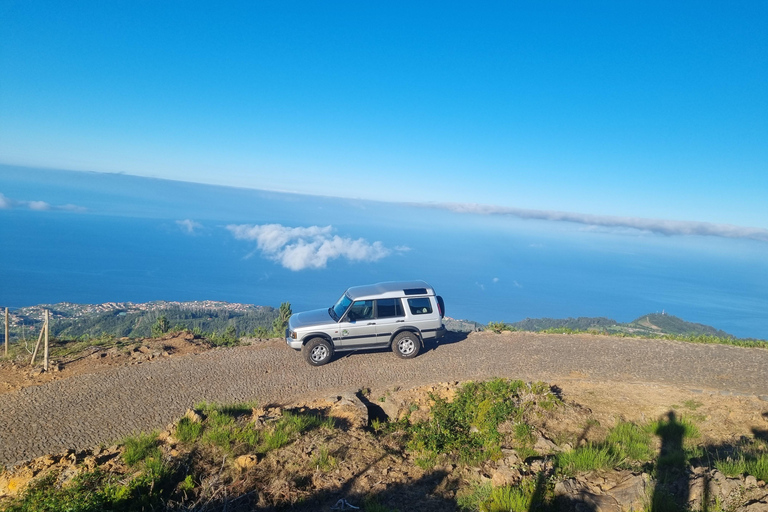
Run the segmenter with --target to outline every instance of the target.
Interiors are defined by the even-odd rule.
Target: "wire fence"
[[[50,311],[44,308],[42,326],[37,341],[34,348],[31,352],[32,356],[30,362],[30,366],[34,366],[41,344],[43,345],[43,352],[42,361],[44,370],[48,371],[50,359],[49,355],[50,337]],[[10,340],[10,309],[22,309],[16,308],[5,307],[3,316],[4,320],[4,330],[3,357],[8,357],[9,344]],[[30,352],[27,346],[25,332],[22,324],[22,336],[27,352]]]

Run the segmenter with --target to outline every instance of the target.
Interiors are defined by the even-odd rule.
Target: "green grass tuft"
[[[768,481],[768,454],[764,453],[757,454],[747,453],[742,453],[736,458],[717,459],[714,466],[725,475],[729,477],[737,477],[745,475],[750,475],[754,476],[759,480]]]
[[[141,433],[137,435],[127,437],[124,441],[124,446],[123,459],[127,465],[132,466],[150,457],[158,459],[162,456],[158,447],[157,436],[157,432],[153,432],[148,434]]]
[[[202,423],[193,421],[186,417],[182,417],[178,422],[175,435],[176,438],[183,443],[191,443],[197,440],[201,435],[203,428]]]

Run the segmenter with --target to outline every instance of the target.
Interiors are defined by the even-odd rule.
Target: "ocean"
[[[16,307],[65,301],[74,303],[215,300],[276,306],[288,300],[295,311],[330,306],[348,286],[391,280],[424,279],[445,299],[448,316],[484,323],[542,317],[605,316],[625,323],[648,313],[664,311],[692,322],[708,324],[737,336],[768,339],[768,244],[757,241],[702,237],[670,237],[635,231],[594,230],[567,223],[461,213],[415,204],[412,195],[390,203],[212,186],[121,175],[0,167],[0,272],[0,306]]]

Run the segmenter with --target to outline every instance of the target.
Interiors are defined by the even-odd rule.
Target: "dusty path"
[[[661,384],[692,390],[717,390],[719,394],[750,395],[768,402],[768,350],[586,335],[546,335],[527,333],[502,334],[476,333],[468,336],[452,334],[443,344],[430,348],[414,360],[399,360],[391,352],[359,353],[344,356],[323,367],[313,368],[279,340],[249,346],[217,350],[118,368],[111,372],[88,374],[26,388],[0,396],[0,465],[72,448],[81,449],[113,441],[133,432],[163,427],[200,400],[226,402],[256,400],[260,403],[280,403],[366,387],[378,390],[439,382],[498,377],[545,380],[552,383],[566,382],[570,379]]]

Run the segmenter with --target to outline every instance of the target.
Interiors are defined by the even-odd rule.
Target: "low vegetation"
[[[646,473],[657,482],[657,489],[647,499],[647,510],[683,511],[672,492],[693,465],[734,477],[748,475],[768,480],[768,442],[760,437],[744,438],[735,445],[702,446],[694,411],[703,404],[690,400],[679,407],[686,415],[670,411],[665,417],[643,423],[620,421],[605,429],[585,411],[575,429],[563,425],[575,412],[546,383],[496,379],[429,391],[419,402],[404,403],[396,419],[373,418],[367,428],[353,427],[344,416],[334,416],[328,407],[260,408],[257,403],[223,404],[199,403],[166,432],[139,433],[124,439],[113,461],[103,467],[81,467],[77,476],[65,481],[63,472],[40,476],[21,496],[0,502],[0,509],[15,512],[47,511],[240,510],[266,510],[292,508],[299,510],[327,509],[340,495],[365,511],[390,512],[420,508],[413,496],[425,496],[404,488],[437,478],[433,484],[423,484],[434,505],[424,510],[500,511],[567,510],[554,494],[555,483],[569,478],[628,469],[633,474]],[[512,482],[499,483],[482,475],[494,473],[494,468],[507,468],[515,474]],[[713,502],[712,512],[726,510]],[[547,443],[543,435],[558,441]],[[583,433],[598,432],[588,439]],[[359,396],[371,396],[364,389]]]

